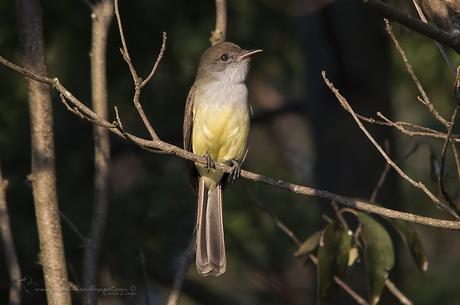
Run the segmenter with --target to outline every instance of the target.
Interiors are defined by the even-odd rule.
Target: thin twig
[[[186,273],[188,267],[193,256],[195,252],[195,232],[193,232],[192,236],[189,243],[186,248],[181,255],[180,260],[173,283],[172,290],[168,298],[167,305],[177,305],[181,294],[182,288]]]
[[[427,217],[415,214],[393,210],[381,207],[363,200],[355,199],[335,194],[330,192],[288,182],[275,178],[265,176],[244,170],[242,170],[240,176],[249,180],[266,184],[301,195],[333,200],[341,204],[357,209],[391,218],[443,229],[460,230],[460,221],[453,221]],[[161,153],[167,154],[202,164],[206,164],[207,161],[205,157],[197,155],[173,145],[158,139],[152,140],[141,138],[126,132],[124,133],[120,131],[120,127],[115,123],[110,123],[100,118],[91,109],[86,106],[63,86],[57,78],[48,78],[31,72],[12,63],[0,56],[0,63],[13,70],[30,78],[49,85],[58,92],[64,95],[67,100],[86,116],[98,124],[107,128],[116,135],[123,138],[128,139],[141,148],[150,151],[153,149],[161,151]],[[221,171],[228,173],[232,172],[233,168],[224,164],[219,163],[215,163],[215,168]]]
[[[460,212],[450,197],[445,187],[444,180],[445,165],[447,148],[448,148],[448,144],[450,143],[450,136],[454,127],[457,115],[458,109],[459,111],[460,106],[457,106],[454,110],[451,118],[450,125],[449,125],[447,137],[444,143],[441,154],[441,165],[439,178],[439,182],[440,190],[442,194],[448,203],[454,211],[458,214],[460,213]]]
[[[418,125],[412,124],[407,122],[397,121],[396,122],[392,121],[381,113],[382,112],[377,112],[377,116],[379,117],[384,121],[377,121],[380,125],[393,126],[402,133],[411,136],[431,137],[445,140],[447,138],[447,134],[430,128]],[[423,131],[411,131],[405,128],[405,126],[419,130],[425,130]],[[460,142],[460,140],[456,134],[453,141]],[[358,118],[363,119],[363,116],[357,115]]]
[[[137,111],[150,135],[152,139],[158,139],[157,135],[146,115],[140,102],[140,96],[142,88],[150,81],[154,74],[163,56],[166,46],[166,42],[167,36],[165,32],[163,32],[163,41],[161,49],[156,61],[150,73],[147,77],[145,81],[140,78],[132,62],[127,45],[125,38],[118,6],[118,0],[115,0],[115,13],[117,21],[119,32],[120,37],[122,44],[122,49],[120,49],[122,55],[130,70],[134,84],[135,90],[133,98],[133,102]]]
[[[411,305],[413,304],[412,301],[407,298],[396,286],[390,279],[388,279],[385,281],[385,285],[394,296],[399,300],[401,304],[406,305]]]
[[[166,32],[163,32],[162,41],[162,45],[160,51],[154,64],[150,73],[145,80],[142,81],[141,86],[142,87],[144,87],[151,79],[155,73],[160,63],[166,48],[167,36]]]
[[[416,75],[404,51],[400,45],[397,39],[392,30],[392,28],[388,20],[385,19],[386,30],[390,36],[404,63],[408,72],[421,95],[423,99],[419,99],[428,109],[433,115],[437,120],[447,127],[449,123],[439,112],[435,109],[433,104],[426,93]]]
[[[456,143],[452,141],[451,142],[451,146],[455,162],[457,170],[458,179],[460,180],[460,155],[456,146]]]
[[[369,201],[374,203],[380,190],[383,185],[384,181],[385,181],[391,167],[388,162],[384,164],[386,165],[385,166],[384,169],[381,174],[377,183],[370,197]],[[385,141],[385,150],[388,154],[390,151],[390,145],[388,141]]]
[[[370,198],[370,202],[375,202],[375,201],[380,190],[388,174],[391,167],[388,163],[385,163],[385,165],[384,169],[381,174],[375,188],[374,189]],[[398,164],[402,162],[412,155],[419,147],[421,145],[418,143],[412,147],[407,153],[397,160],[396,161],[395,163]],[[388,150],[386,146],[386,151],[389,152],[389,148]]]
[[[59,212],[60,216],[69,227],[75,234],[80,240],[84,246],[86,243],[86,239],[74,223],[61,211]]]
[[[416,182],[410,177],[390,158],[365,127],[357,116],[345,97],[340,94],[339,90],[335,88],[333,84],[326,76],[325,70],[322,74],[324,80],[329,89],[333,92],[337,99],[345,110],[351,114],[358,126],[363,132],[384,158],[396,171],[399,175],[413,186],[419,189],[424,192],[431,201],[448,212],[457,219],[460,219],[456,212],[442,202],[430,191],[427,188],[421,181]]]
[[[439,51],[449,67],[455,76],[456,70],[454,66],[450,60],[446,52],[444,47],[438,42],[434,40],[434,42]],[[413,3],[420,18],[423,22],[428,23],[426,18],[420,6],[419,5],[417,0],[412,0]]]
[[[127,46],[126,42],[122,25],[121,17],[119,13],[118,2],[118,0],[114,0],[115,6],[115,13],[118,27],[119,33],[123,48],[120,51],[129,68],[130,71],[133,79],[135,81],[139,79],[137,72],[132,63]]]
[[[226,37],[227,17],[227,15],[226,0],[215,0],[216,10],[216,22],[214,31],[212,31],[210,39],[212,45],[214,45],[218,43],[224,42]]]
[[[8,181],[3,179],[0,166],[0,231],[3,244],[5,259],[9,274],[10,285],[9,294],[9,305],[21,305],[21,273],[15,248],[8,211],[6,197],[6,190],[8,185]]]

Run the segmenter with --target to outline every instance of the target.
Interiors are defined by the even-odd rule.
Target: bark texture
[[[29,178],[32,184],[35,210],[40,244],[40,260],[43,270],[48,305],[69,305],[71,301],[60,221],[56,188],[52,105],[49,86],[26,77],[29,101],[31,129],[32,165],[32,172]],[[42,26],[42,14],[39,0],[17,0],[17,9],[20,39],[22,48],[24,67],[41,75],[47,75],[47,70],[45,62]]]

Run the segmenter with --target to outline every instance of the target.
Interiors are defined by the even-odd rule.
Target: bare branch
[[[324,80],[329,89],[333,92],[337,99],[345,110],[351,114],[358,126],[363,132],[380,153],[384,158],[396,171],[399,175],[413,186],[419,189],[424,192],[431,201],[443,209],[448,212],[457,219],[460,219],[456,212],[442,202],[430,191],[427,188],[421,181],[416,182],[406,174],[404,172],[385,152],[383,149],[376,141],[364,126],[360,120],[356,115],[354,111],[348,102],[327,78],[324,70],[322,74]]]
[[[364,200],[350,198],[326,191],[291,183],[281,180],[242,170],[240,176],[249,180],[266,184],[301,195],[333,200],[341,204],[371,213],[381,215],[389,218],[396,219],[433,227],[455,230],[460,230],[460,221],[453,221],[427,217],[415,214],[397,211],[381,207],[370,203]],[[91,109],[87,107],[63,86],[57,78],[51,79],[31,72],[8,61],[0,56],[0,63],[15,71],[33,79],[49,85],[64,96],[68,101],[86,116],[92,120],[97,124],[103,125],[116,135],[131,141],[141,148],[149,151],[154,150],[158,150],[162,153],[172,155],[184,159],[203,164],[206,164],[206,157],[199,156],[168,143],[158,139],[150,140],[144,139],[128,133],[121,132],[118,124],[110,123],[97,116]],[[232,167],[220,163],[216,163],[215,168],[224,172],[231,173]]]
[[[460,54],[460,37],[454,33],[450,33],[439,28],[434,25],[426,23],[417,18],[412,17],[389,5],[378,0],[361,0],[366,4],[367,4],[381,13],[385,17],[402,25],[412,30],[428,37],[438,42],[451,48]]]
[[[193,232],[192,236],[189,243],[186,248],[181,255],[179,265],[177,269],[173,284],[172,289],[167,302],[167,305],[177,305],[178,303],[186,273],[188,267],[193,256],[195,252],[195,232]]]
[[[375,201],[380,190],[383,185],[384,181],[385,181],[391,167],[389,164],[390,163],[385,163],[385,165],[384,169],[381,174],[377,183],[370,197],[370,202],[375,202]],[[390,143],[386,141],[385,144],[385,150],[386,150],[388,154],[390,150],[389,144]]]
[[[416,75],[411,65],[408,60],[406,55],[404,51],[400,45],[392,30],[392,28],[388,20],[385,18],[386,29],[392,40],[401,57],[402,58],[407,70],[416,86],[422,97],[419,101],[427,107],[429,111],[433,114],[435,118],[445,126],[447,127],[449,123],[445,118],[440,115],[434,107],[433,103],[431,102]]]
[[[11,227],[6,198],[6,190],[8,185],[8,181],[3,179],[0,166],[0,232],[3,244],[5,259],[9,274],[10,285],[9,294],[9,305],[21,305],[21,273],[15,248]]]
[[[456,146],[456,143],[452,141],[451,142],[451,146],[454,157],[455,163],[456,165],[458,178],[460,179],[460,155]]]
[[[444,47],[439,42],[435,41],[434,42],[435,44],[442,56],[453,73],[455,76],[456,70],[454,66],[450,60],[447,53],[446,52]],[[417,0],[412,0],[413,3],[420,18],[423,22],[427,23],[427,20]]]
[[[215,0],[216,10],[216,22],[214,31],[212,31],[210,39],[212,45],[214,45],[218,43],[224,42],[226,37],[227,17],[227,15],[226,0]]]
[[[387,279],[385,283],[385,285],[394,296],[398,299],[401,304],[406,305],[411,305],[413,304],[412,301],[407,298],[396,286],[390,279]]]
[[[94,204],[92,217],[87,240],[86,238],[82,267],[82,282],[84,290],[82,294],[82,302],[86,305],[97,305],[96,291],[89,289],[92,286],[96,286],[97,282],[99,266],[99,254],[103,236],[105,229],[109,203],[108,194],[110,151],[109,133],[107,129],[101,126],[93,125],[94,151]],[[102,0],[93,5],[92,10],[92,43],[90,55],[91,61],[91,77],[92,103],[94,111],[98,116],[105,120],[108,118],[108,101],[106,67],[106,56],[107,42],[110,26],[114,12],[113,0]]]
[[[166,32],[163,32],[162,40],[162,44],[161,48],[154,65],[150,73],[145,80],[142,81],[141,86],[142,87],[144,87],[151,79],[155,73],[160,63],[166,48],[167,35]]]
[[[444,143],[441,154],[441,167],[439,177],[439,182],[440,190],[442,194],[451,207],[457,214],[460,213],[460,212],[450,197],[445,187],[444,181],[445,163],[447,149],[450,142],[450,136],[454,127],[457,115],[458,109],[459,111],[460,106],[457,106],[454,110],[449,125],[447,137]]]
[[[153,76],[160,62],[164,52],[166,45],[166,39],[167,37],[165,32],[163,32],[163,44],[154,66],[152,70],[149,75],[143,83],[142,79],[139,76],[132,62],[127,45],[125,38],[118,6],[118,0],[115,0],[115,13],[117,21],[120,37],[122,44],[122,49],[120,49],[122,55],[130,70],[132,77],[135,89],[133,100],[135,106],[137,111],[150,135],[152,139],[158,139],[158,137],[152,126],[150,122],[147,118],[140,102],[140,96],[142,88]]]

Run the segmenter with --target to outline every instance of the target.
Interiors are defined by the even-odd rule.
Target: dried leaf
[[[428,268],[428,261],[425,250],[417,233],[417,232],[412,225],[406,222],[399,220],[395,220],[387,219],[390,223],[396,230],[399,234],[406,245],[409,249],[416,264],[421,271],[426,272]]]
[[[357,213],[357,216],[361,224],[362,228],[361,236],[365,246],[365,263],[368,275],[369,284],[370,304],[374,305],[378,303],[385,284],[385,282],[388,277],[388,273],[392,268],[394,264],[394,251],[391,239],[383,226],[371,217],[362,213]]]
[[[314,250],[318,247],[320,240],[322,232],[322,230],[316,232],[306,239],[296,252],[293,254],[298,258],[303,257],[308,255]]]

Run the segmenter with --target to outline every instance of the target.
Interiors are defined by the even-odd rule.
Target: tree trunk
[[[32,172],[29,178],[32,184],[35,209],[40,245],[40,261],[42,265],[45,282],[48,305],[70,305],[71,301],[60,221],[56,189],[52,104],[48,85],[26,78],[30,109],[32,161]],[[17,0],[17,7],[19,30],[19,35],[22,47],[24,66],[28,69],[40,75],[47,76],[47,71],[45,62],[41,10],[39,0]]]

